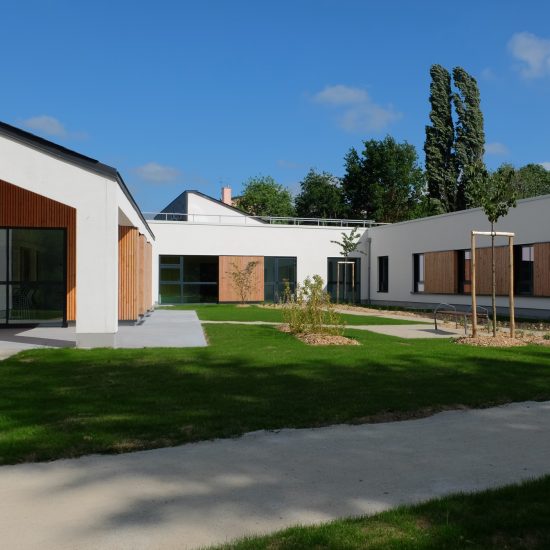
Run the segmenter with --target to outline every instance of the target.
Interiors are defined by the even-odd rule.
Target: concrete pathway
[[[0,530],[3,548],[14,550],[108,550],[181,549],[219,543],[247,534],[268,532],[298,523],[309,524],[345,516],[374,513],[403,503],[411,503],[458,491],[473,491],[503,485],[550,473],[550,402],[531,402],[490,409],[446,412],[424,419],[392,423],[281,431],[277,433],[256,432],[237,439],[220,440],[115,456],[90,456],[74,460],[0,467]]]
[[[199,347],[207,345],[204,333],[195,311],[168,311],[158,310],[146,315],[138,325],[120,325],[116,338],[115,348],[174,347]],[[41,326],[33,328],[9,328],[0,330],[0,360],[25,350],[43,348],[74,347],[76,342],[75,327],[52,327]]]
[[[415,339],[448,338],[464,335],[464,328],[455,329],[454,326],[452,328],[446,325],[444,329],[435,330],[430,324],[422,323],[423,324],[399,325],[347,325],[346,329],[352,329],[368,331],[406,339]],[[200,324],[224,324],[247,325],[282,325],[283,323],[279,322],[257,321],[234,321],[202,320]]]

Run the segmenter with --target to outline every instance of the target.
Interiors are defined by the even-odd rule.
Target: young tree
[[[250,261],[244,268],[240,268],[239,265],[234,262],[231,263],[232,271],[228,272],[232,280],[233,287],[239,296],[243,305],[249,300],[250,296],[256,288],[256,283],[254,279],[254,271],[259,262],[257,261]]]
[[[295,204],[296,214],[301,217],[326,218],[341,218],[345,216],[345,210],[342,190],[336,177],[326,172],[318,173],[312,168],[307,174],[300,184],[301,190],[295,199]]]
[[[485,140],[483,116],[480,106],[480,94],[476,80],[459,66],[453,69],[453,77],[457,92],[453,94],[453,98],[457,117],[455,145],[456,168],[457,174],[457,184],[455,210],[462,210],[471,205],[467,204],[467,198],[470,194],[469,189],[470,185],[476,185],[471,179],[484,170],[483,160]]]
[[[492,298],[492,310],[493,336],[496,336],[496,279],[494,245],[495,239],[494,232],[497,221],[508,213],[509,209],[516,206],[516,192],[514,184],[514,169],[510,166],[503,166],[490,175],[482,163],[478,164],[468,168],[468,201],[473,206],[478,206],[482,208],[491,225]]]
[[[423,173],[418,164],[418,157],[414,146],[406,142],[398,143],[390,135],[383,140],[370,140],[364,142],[364,150],[361,158],[353,148],[346,157],[346,173],[342,182],[343,191],[349,205],[351,215],[362,218],[366,217],[385,222],[395,222],[411,219],[424,190],[425,184]]]
[[[340,246],[340,254],[344,257],[344,261],[347,262],[350,254],[356,251],[360,240],[359,232],[357,227],[354,227],[352,231],[348,234],[345,232],[341,232],[342,240],[340,241],[331,240],[331,242]],[[352,293],[352,299],[355,303],[355,264],[351,264],[351,271]],[[339,300],[339,293],[340,275],[339,264],[337,264],[337,303]],[[347,281],[348,264],[344,262],[344,285]],[[346,293],[344,290],[344,296]],[[363,254],[360,250],[359,252]]]
[[[292,203],[292,196],[289,190],[278,184],[271,176],[261,176],[250,179],[246,182],[238,203],[240,208],[252,215],[259,216],[294,216],[294,209]]]
[[[432,200],[438,201],[441,205],[440,210],[447,212],[455,210],[457,181],[455,157],[453,148],[454,144],[454,125],[452,115],[452,102],[451,75],[443,66],[435,64],[431,66],[430,73],[431,77],[430,94],[431,111],[430,116],[431,125],[426,127],[426,138],[424,147],[425,157],[425,171],[429,196]]]

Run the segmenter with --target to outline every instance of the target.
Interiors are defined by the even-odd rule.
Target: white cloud
[[[550,40],[538,37],[532,33],[524,32],[513,34],[508,44],[508,47],[513,57],[521,62],[519,69],[521,75],[525,78],[535,78],[544,76],[550,74]]]
[[[27,120],[22,121],[22,125],[31,130],[37,131],[45,134],[57,137],[67,137],[68,133],[63,124],[57,118],[47,115],[41,115],[25,119]]]
[[[490,67],[486,67],[481,71],[480,76],[483,80],[490,81],[495,80],[496,76],[494,72]]]
[[[341,85],[328,86],[313,96],[314,102],[340,109],[337,119],[339,126],[348,132],[380,131],[402,117],[401,113],[395,111],[391,104],[385,107],[374,102],[365,89]]]
[[[150,162],[138,167],[134,171],[142,180],[153,183],[169,183],[174,181],[181,176],[181,172],[177,169],[173,167],[159,164],[155,162]]]
[[[507,146],[502,143],[498,142],[493,142],[485,144],[485,150],[486,154],[493,155],[505,155],[509,154],[509,150]]]
[[[550,162],[541,162],[540,165],[544,167],[546,170],[550,170]]]

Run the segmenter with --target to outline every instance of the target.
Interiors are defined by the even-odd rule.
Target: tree
[[[351,213],[355,217],[368,218],[383,222],[395,222],[411,219],[422,196],[425,186],[424,174],[418,164],[418,158],[415,147],[407,142],[397,143],[393,137],[388,136],[382,141],[373,140],[365,141],[361,158],[355,149],[351,149],[346,156],[346,173],[342,182],[343,191]]]
[[[292,196],[289,190],[280,185],[271,176],[262,176],[249,179],[245,184],[243,191],[239,199],[239,207],[250,214],[257,216],[294,216],[294,209],[292,203]]]
[[[550,171],[547,170],[539,164],[528,164],[515,171],[515,185],[518,198],[527,198],[546,194],[550,194]]]
[[[476,185],[473,180],[474,176],[484,170],[483,161],[485,139],[483,117],[480,106],[480,94],[476,80],[459,66],[453,69],[453,80],[458,91],[453,94],[453,99],[457,117],[455,142],[454,146],[456,163],[457,183],[455,210],[462,210],[471,205],[467,204],[467,199],[470,185]]]
[[[494,227],[498,220],[507,214],[509,209],[516,206],[516,191],[514,183],[515,171],[510,165],[500,168],[490,175],[483,164],[479,163],[469,168],[468,178],[469,184],[467,190],[468,194],[467,199],[472,206],[478,206],[482,208],[491,225],[491,250],[492,272],[492,310],[493,336],[496,336],[496,277],[494,247],[495,236]]]
[[[431,199],[438,201],[443,212],[455,211],[457,182],[456,165],[454,151],[454,125],[452,115],[452,102],[451,75],[443,66],[435,64],[431,66],[430,73],[431,77],[430,94],[431,111],[430,116],[431,125],[426,127],[426,138],[424,147],[425,157],[425,169],[428,192]]]
[[[352,253],[357,250],[360,238],[357,227],[354,227],[352,231],[348,235],[345,231],[341,233],[342,237],[342,241],[331,240],[331,244],[332,243],[339,245],[341,249],[340,254],[346,258]]]
[[[300,183],[301,190],[295,199],[295,204],[296,214],[301,217],[324,218],[341,218],[345,216],[345,208],[342,190],[336,177],[326,172],[318,173],[312,168]]]
[[[232,280],[233,287],[239,296],[243,305],[248,301],[251,294],[256,288],[256,283],[254,279],[254,271],[259,262],[257,261],[249,261],[242,270],[234,261],[231,265],[232,271],[228,272]]]

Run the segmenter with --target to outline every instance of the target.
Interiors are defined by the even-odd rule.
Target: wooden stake
[[[512,235],[509,239],[509,278],[510,282],[509,293],[509,307],[510,329],[510,337],[515,339],[515,316],[514,289],[514,246],[514,238]]]
[[[476,288],[476,241],[474,232],[472,230],[471,241],[471,287],[472,309],[472,337],[477,337],[477,311]]]

